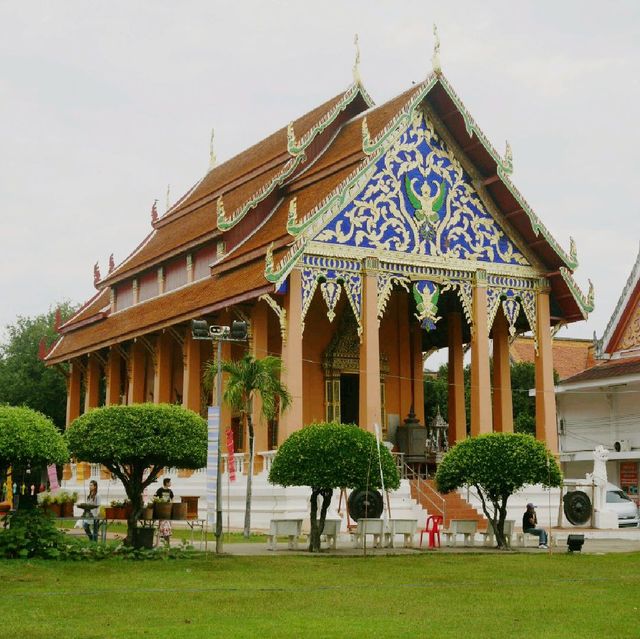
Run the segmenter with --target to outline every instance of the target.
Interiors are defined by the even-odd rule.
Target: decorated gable
[[[370,176],[364,187],[313,237],[316,242],[353,247],[360,249],[394,251],[412,255],[483,261],[497,264],[528,265],[528,261],[489,212],[474,187],[470,178],[420,109],[416,109],[410,124],[369,169]]]

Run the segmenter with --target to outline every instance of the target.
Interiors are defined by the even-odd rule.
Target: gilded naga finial
[[[437,26],[434,22],[433,26],[434,42],[434,46],[432,60],[432,64],[433,70],[437,75],[441,75],[442,71],[440,60],[440,43]]]
[[[157,203],[158,201],[159,200],[155,199],[152,206],[151,213],[151,221],[152,225],[156,223],[158,219]]]
[[[112,252],[109,257],[108,266],[108,272],[110,273],[114,270],[115,266],[114,255]]]
[[[166,198],[166,211],[168,211],[170,206],[170,184],[167,185]]]
[[[212,127],[210,139],[209,160],[209,170],[211,170],[216,166],[217,160],[214,147],[215,131]]]
[[[587,298],[587,304],[593,311],[595,298],[594,290],[594,286],[591,280],[590,279],[588,280],[589,284],[589,288]]]
[[[97,286],[101,279],[100,267],[98,262],[97,261],[94,265],[94,286],[98,287]]]
[[[578,262],[577,253],[577,249],[575,241],[573,237],[570,237],[570,246],[569,253],[571,261],[575,264],[579,263]]]
[[[354,43],[356,50],[356,54],[353,69],[353,78],[354,84],[361,84],[360,63],[360,58],[359,37],[356,32],[354,39]]]

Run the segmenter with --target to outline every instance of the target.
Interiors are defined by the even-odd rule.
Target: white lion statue
[[[586,477],[587,481],[592,482],[595,487],[594,492],[594,506],[595,510],[602,510],[606,509],[606,498],[607,472],[606,463],[609,456],[609,452],[604,446],[600,445],[593,450],[594,464],[594,468],[593,473],[587,473]]]

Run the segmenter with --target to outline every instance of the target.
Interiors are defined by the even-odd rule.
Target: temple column
[[[106,374],[106,395],[105,402],[107,406],[120,404],[121,372],[121,357],[117,347],[113,346],[110,349],[107,357]]]
[[[302,354],[302,291],[301,274],[298,269],[293,269],[289,275],[288,292],[285,301],[286,316],[287,322],[286,344],[283,344],[282,354],[283,366],[282,380],[291,395],[292,403],[288,410],[284,411],[280,417],[278,433],[278,443],[281,444],[290,434],[303,426],[303,377]]]
[[[80,414],[81,377],[81,369],[80,364],[76,361],[72,359],[69,369],[69,376],[67,382],[67,387],[66,425],[69,426]]]
[[[409,294],[404,292],[397,296],[397,329],[398,351],[399,396],[400,402],[399,411],[401,419],[408,415],[413,401],[413,394],[412,381],[406,372],[411,370],[412,363],[411,358],[412,348],[409,315]]]
[[[412,368],[412,382],[413,390],[412,394],[413,398],[414,412],[416,417],[421,424],[425,425],[425,410],[424,379],[422,350],[422,329],[419,323],[412,321],[411,326]]]
[[[361,313],[363,334],[360,349],[359,411],[359,426],[373,433],[376,422],[382,429],[381,418],[380,372],[379,333],[377,315],[377,258],[365,258],[365,269],[362,274],[362,309]]]
[[[479,269],[476,273],[476,279],[473,289],[473,321],[471,343],[471,436],[492,432],[491,389],[489,354],[489,341],[488,328],[486,271]]]
[[[185,336],[184,343],[183,362],[184,366],[183,371],[183,407],[187,408],[199,414],[201,405],[201,359],[200,342],[192,337],[191,331],[187,330]]]
[[[258,302],[252,309],[251,319],[252,337],[251,348],[252,356],[256,359],[262,359],[268,355],[268,310],[266,304],[262,302]],[[255,393],[253,400],[252,415],[254,427],[255,441],[255,452],[268,450],[268,425],[267,421],[262,414],[262,400],[259,394]],[[260,472],[261,466],[258,459],[256,467],[256,472]]]
[[[449,313],[447,317],[448,327],[448,421],[449,425],[448,436],[448,442],[450,447],[463,440],[467,437],[464,385],[464,357],[462,335],[462,315],[458,313]]]
[[[145,400],[145,377],[146,359],[144,346],[139,341],[132,343],[129,356],[129,375],[128,396],[127,401],[128,405],[136,403],[143,403]]]
[[[84,404],[84,412],[88,412],[90,409],[98,407],[99,403],[100,366],[99,362],[94,354],[89,354],[86,370],[86,382]]]
[[[535,398],[536,414],[536,439],[545,442],[551,453],[558,454],[558,446],[555,395],[553,375],[552,346],[550,324],[549,290],[546,286],[537,292],[536,307],[536,317],[537,351],[535,355],[535,386],[536,394]]]
[[[167,332],[159,334],[156,341],[155,352],[156,356],[153,393],[154,403],[169,403],[171,400],[172,358],[172,348],[171,337]]]
[[[513,432],[513,409],[509,354],[509,326],[507,320],[500,309],[494,321],[493,330],[493,407],[494,432]]]

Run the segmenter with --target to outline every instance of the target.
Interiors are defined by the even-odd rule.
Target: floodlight
[[[243,321],[233,321],[230,331],[230,338],[236,340],[245,340],[247,336],[247,323]]]
[[[191,327],[192,337],[195,339],[210,339],[208,322],[205,320],[191,320]]]
[[[584,534],[568,534],[567,540],[568,552],[581,552],[582,547],[584,543]]]

